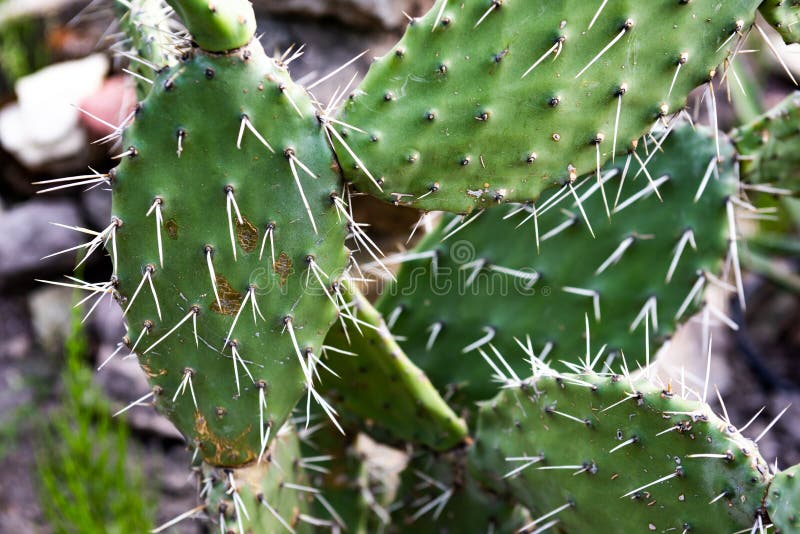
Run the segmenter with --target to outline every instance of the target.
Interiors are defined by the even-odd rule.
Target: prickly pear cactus
[[[193,42],[206,51],[223,53],[247,45],[253,37],[256,29],[256,23],[250,0],[227,0],[220,2],[205,0],[167,0],[189,29]]]
[[[798,43],[800,38],[800,27],[797,26],[800,22],[800,2],[797,0],[765,0],[759,9],[764,18],[775,28],[787,44]]]
[[[332,327],[324,343],[332,348],[327,365],[340,378],[327,380],[325,385],[335,403],[368,423],[367,428],[377,427],[388,432],[395,438],[422,444],[435,450],[447,450],[457,445],[467,437],[466,423],[458,417],[441,397],[424,373],[412,363],[396,342],[379,313],[373,307],[357,290],[347,291],[351,305],[350,311],[359,321],[354,324],[343,323]]]
[[[771,521],[778,532],[785,534],[795,534],[800,532],[800,465],[796,465],[776,474],[768,492],[765,504]]]
[[[482,407],[471,464],[500,489],[505,488],[538,517],[526,528],[542,528],[546,524],[571,532],[583,532],[588,524],[596,532],[646,532],[650,531],[731,532],[752,527],[772,476],[755,443],[743,437],[730,422],[717,417],[705,403],[682,399],[677,391],[655,387],[645,380],[611,375],[546,373],[505,390]]]
[[[512,211],[492,208],[463,222],[448,217],[415,249],[409,252],[396,281],[376,305],[386,316],[394,318],[393,331],[402,339],[401,346],[440,390],[456,388],[460,402],[489,398],[495,391],[490,367],[481,356],[494,358],[495,351],[506,356],[513,371],[522,377],[530,373],[530,365],[518,349],[547,358],[557,367],[565,367],[562,362],[618,369],[624,354],[630,367],[647,363],[646,341],[652,353],[670,337],[679,321],[687,319],[696,310],[701,286],[713,279],[729,246],[728,196],[736,193],[733,150],[728,142],[721,145],[722,160],[717,164],[713,139],[708,131],[677,126],[662,146],[663,153],[653,151],[645,173],[637,174],[636,158],[648,159],[642,146],[636,156],[605,168],[602,175],[613,214],[606,219],[603,194],[592,176],[582,187],[569,185],[537,205],[521,206]]]
[[[731,135],[740,154],[742,179],[749,182],[783,188],[796,195],[800,193],[800,164],[797,147],[797,137],[800,130],[800,92],[794,92],[776,106],[750,123],[734,130]]]
[[[357,533],[376,532],[390,520],[384,507],[386,495],[374,491],[372,475],[368,462],[358,448],[358,431],[348,431],[344,438],[332,425],[314,424],[314,430],[306,440],[304,449],[307,455],[318,457],[322,451],[331,459],[324,469],[314,472],[310,477],[311,485],[318,489],[312,510],[315,517],[329,520],[321,522],[316,526],[331,528],[334,532],[338,530]]]
[[[321,343],[336,313],[332,291],[347,261],[344,223],[337,217],[339,177],[310,100],[301,88],[292,83],[285,69],[265,55],[260,45],[256,41],[229,53],[211,53],[195,47],[180,64],[159,72],[149,97],[141,103],[132,125],[125,131],[120,165],[112,172],[113,222],[107,231],[119,295],[127,314],[130,345],[152,382],[154,405],[167,416],[212,465],[238,466],[255,460],[313,380]]]
[[[106,228],[82,245],[90,254],[104,243],[113,261],[113,279],[105,284],[62,284],[119,298],[129,326],[125,341],[148,375],[154,389],[130,406],[150,401],[179,428],[197,455],[204,503],[157,530],[203,510],[222,532],[523,532],[755,531],[771,522],[779,532],[799,532],[795,467],[773,476],[754,444],[704,402],[686,399],[683,385],[653,386],[648,364],[678,325],[700,307],[706,285],[730,286],[716,277],[725,256],[742,300],[734,206],[759,211],[738,197],[737,157],[749,189],[773,193],[772,183],[796,193],[797,96],[734,134],[732,139],[674,122],[692,88],[705,82],[710,103],[717,64],[729,65],[755,15],[760,0],[699,1],[439,0],[373,68],[337,117],[290,80],[286,64],[267,57],[254,35],[255,19],[249,1],[168,0],[189,30],[172,44],[163,40],[174,27],[159,0],[118,1],[138,66],[140,106],[124,134],[120,165],[110,173],[51,180],[49,190],[108,182],[112,188],[113,218]],[[413,250],[403,254],[397,280],[374,308],[353,286],[345,237],[380,255],[352,215],[345,181],[395,204],[460,213],[445,220]],[[411,452],[397,494],[374,492],[379,475],[362,455],[362,430]],[[787,40],[793,39],[798,3],[765,1],[760,10]],[[305,429],[288,418],[305,394]],[[471,434],[451,405],[475,423]],[[318,384],[322,371],[332,372],[323,391]],[[498,202],[519,202],[510,209],[491,207]],[[723,313],[709,306],[718,320],[731,322]]]
[[[402,475],[396,501],[393,505],[393,527],[389,532],[437,532],[441,533],[472,532],[494,532],[505,533],[518,532],[531,518],[525,508],[518,505],[507,496],[500,495],[482,486],[466,468],[466,450],[457,450],[443,455],[418,452],[412,457]]]
[[[281,532],[313,532],[312,526],[302,520],[309,517],[315,490],[308,486],[309,475],[303,468],[298,436],[293,428],[285,427],[271,444],[265,461],[248,467],[234,470],[215,467],[204,463],[201,473],[201,491],[206,503],[206,512],[212,522],[216,523],[219,532],[235,534]]]
[[[346,138],[335,145],[345,176],[363,190],[388,201],[420,208],[465,213],[500,201],[519,202],[535,200],[544,189],[595,169],[615,154],[623,153],[660,118],[680,111],[690,90],[713,77],[716,66],[731,54],[743,29],[751,25],[759,1],[691,2],[664,0],[649,2],[621,0],[599,2],[550,0],[541,2],[482,0],[438,0],[426,16],[412,21],[403,39],[373,66],[347,104],[341,119],[353,127],[342,127]]]
[[[167,16],[168,9],[162,0],[133,0],[129,2],[115,1],[114,6],[117,13],[120,27],[129,38],[130,43],[124,42],[119,45],[128,45],[121,51],[125,56],[137,58],[129,64],[129,71],[133,73],[133,81],[136,88],[137,98],[144,99],[152,87],[150,80],[153,70],[174,65],[176,61],[172,50],[173,42],[171,35],[171,27],[172,21]]]

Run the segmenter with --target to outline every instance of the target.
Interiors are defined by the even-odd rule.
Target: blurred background
[[[36,279],[69,282],[65,275],[97,282],[108,281],[111,272],[109,259],[96,254],[75,273],[76,254],[68,253],[41,260],[52,252],[76,246],[83,241],[80,233],[55,226],[51,222],[100,230],[108,224],[111,194],[101,185],[85,192],[73,187],[41,195],[33,182],[109,170],[120,146],[93,142],[112,133],[137,103],[126,70],[129,60],[111,50],[118,37],[110,0],[88,2],[71,0],[0,0],[0,532],[143,532],[197,505],[196,488],[188,469],[190,455],[173,425],[148,408],[137,408],[114,420],[110,415],[150,390],[135,360],[113,358],[99,372],[95,371],[115,350],[124,333],[119,306],[105,298],[75,305],[80,298],[70,288],[44,284]],[[713,380],[719,387],[732,421],[741,426],[763,406],[765,411],[749,430],[755,436],[789,403],[795,404],[759,444],[765,458],[785,466],[800,461],[800,251],[800,204],[794,199],[763,199],[763,203],[783,203],[782,217],[761,223],[782,235],[778,242],[762,243],[745,251],[747,311],[727,302],[739,330],[719,329],[714,334]],[[397,41],[408,19],[425,12],[433,0],[255,0],[259,34],[268,54],[305,44],[304,54],[290,65],[294,79],[312,81],[368,49],[367,54],[315,92],[323,102],[355,73],[364,74],[372,57],[379,56]],[[755,117],[793,90],[792,83],[759,36],[744,46],[761,53],[741,54],[735,72],[717,93],[722,130]],[[401,247],[420,214],[414,209],[383,207],[361,197],[357,210],[387,254]],[[690,326],[669,348],[678,360],[698,354]],[[775,40],[775,46],[790,70],[800,77],[800,52]],[[694,96],[689,98],[690,113],[703,122],[703,108]],[[200,522],[187,522],[174,532],[204,532]]]

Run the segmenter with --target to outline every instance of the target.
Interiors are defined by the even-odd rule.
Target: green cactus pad
[[[515,533],[529,521],[530,517],[524,508],[515,504],[513,500],[482,487],[467,469],[465,449],[442,455],[427,453],[418,453],[411,460],[401,476],[401,481],[393,507],[393,525],[389,532],[407,532],[444,533],[477,532]]]
[[[766,113],[749,124],[735,130],[731,134],[737,149],[741,155],[741,174],[743,180],[760,184],[769,184],[790,190],[795,195],[800,194],[800,153],[797,148],[800,137],[800,91],[796,91]]]
[[[326,385],[334,402],[367,422],[367,429],[378,428],[389,432],[393,437],[422,444],[435,450],[445,450],[455,446],[466,438],[466,425],[445,402],[422,371],[411,362],[393,338],[381,316],[359,291],[350,291],[348,297],[352,305],[351,311],[361,322],[360,331],[351,324],[347,323],[347,336],[342,325],[334,325],[324,343],[338,350],[356,354],[348,355],[331,351],[328,366],[342,378],[326,380]]]
[[[250,0],[166,0],[174,8],[187,27],[195,43],[204,50],[212,52],[224,52],[233,50],[247,45],[254,36],[256,25],[255,17]]]
[[[117,287],[127,313],[130,341],[154,387],[155,404],[200,451],[201,456],[212,465],[237,466],[253,461],[260,453],[267,427],[279,428],[305,390],[306,376],[300,362],[320,353],[320,346],[336,313],[330,292],[347,261],[344,221],[340,221],[332,199],[341,183],[309,98],[256,44],[233,55],[208,55],[200,51],[158,76],[152,94],[142,104],[131,127],[124,134],[125,157],[113,174],[113,211],[116,239],[108,245],[118,262]],[[157,308],[148,280],[152,281],[158,300]]]
[[[764,17],[778,32],[787,44],[791,44],[800,42],[800,5],[800,1],[796,0],[765,0],[759,8],[759,10]]]
[[[777,532],[784,534],[795,534],[800,533],[800,464],[776,473],[769,490],[766,501],[766,507],[769,514],[770,520],[775,527]]]
[[[324,472],[316,472],[311,475],[312,486],[320,490],[324,500],[316,498],[312,509],[315,517],[323,519],[336,529],[354,533],[362,533],[375,532],[384,521],[373,511],[377,510],[388,520],[388,515],[378,501],[383,496],[372,493],[369,469],[366,460],[357,449],[358,432],[348,430],[345,438],[331,424],[315,425],[314,431],[305,442],[303,449],[305,454],[311,456],[325,455],[331,457]]]
[[[272,443],[265,460],[255,465],[236,469],[223,469],[203,464],[200,487],[206,500],[206,513],[219,531],[233,534],[287,532],[313,532],[312,526],[301,521],[301,515],[310,516],[312,493],[309,489],[308,473],[302,468],[300,442],[294,429],[286,427]]]
[[[658,388],[644,381],[617,376],[605,377],[593,374],[551,374],[534,378],[502,393],[481,407],[475,446],[470,461],[496,488],[505,488],[537,517],[536,528],[554,520],[564,532],[582,532],[590,524],[592,532],[733,532],[752,527],[760,510],[771,475],[755,444],[741,435],[729,422],[719,419],[705,403],[681,399],[673,391]]]
[[[517,375],[526,376],[531,370],[517,344],[529,345],[538,356],[550,349],[549,361],[562,370],[565,362],[586,361],[585,323],[588,319],[591,340],[590,361],[604,344],[608,346],[598,362],[598,371],[612,354],[618,355],[611,363],[613,370],[621,364],[620,350],[631,367],[646,363],[645,338],[648,333],[652,355],[674,331],[679,318],[685,321],[697,308],[696,299],[686,299],[698,282],[699,272],[717,273],[728,246],[727,197],[736,193],[733,148],[723,140],[717,180],[714,175],[715,144],[709,132],[678,126],[655,154],[646,166],[663,199],[663,204],[654,193],[626,205],[642,191],[653,191],[644,173],[633,179],[639,167],[632,158],[615,213],[607,220],[601,192],[597,190],[581,204],[593,227],[593,240],[568,188],[563,191],[561,205],[537,210],[541,252],[537,254],[534,220],[528,210],[506,219],[507,209],[488,209],[444,241],[447,229],[460,222],[447,217],[408,257],[392,285],[376,306],[385,316],[397,318],[392,327],[404,350],[440,390],[458,388],[457,402],[485,399],[494,394],[490,368],[482,359],[480,350],[495,358],[492,347],[507,357]],[[624,164],[625,157],[603,171],[608,200],[613,206]],[[578,197],[597,185],[591,176],[585,185],[574,189]],[[709,178],[697,202],[693,201],[705,178]],[[666,281],[671,265],[678,256],[671,279]],[[648,157],[640,145],[637,157],[644,160]],[[650,315],[649,330],[644,315]]]
[[[340,143],[335,146],[346,178],[365,191],[388,201],[427,210],[446,210],[464,214],[500,201],[519,202],[535,200],[544,189],[590,171],[611,158],[613,152],[623,153],[660,117],[680,111],[690,90],[712,78],[716,66],[732,53],[741,31],[752,23],[759,0],[738,0],[714,3],[670,0],[590,2],[583,0],[551,0],[542,2],[474,0],[438,0],[426,16],[413,20],[402,40],[373,66],[344,109],[341,119],[355,128],[341,127],[350,151]]]

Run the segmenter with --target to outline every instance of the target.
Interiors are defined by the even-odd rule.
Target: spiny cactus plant
[[[436,450],[446,450],[454,447],[466,438],[466,425],[452,410],[435,389],[424,372],[417,368],[400,348],[377,310],[357,290],[347,293],[352,306],[351,311],[358,321],[348,332],[345,326],[336,325],[329,332],[325,342],[332,352],[339,346],[339,354],[334,353],[328,364],[339,379],[326,381],[330,396],[350,413],[370,422],[376,431],[387,431],[402,440],[418,443]]]
[[[795,0],[765,0],[761,6],[760,11],[766,20],[775,28],[786,43],[797,43],[800,36],[800,30],[797,26],[800,21],[800,3]]]
[[[460,2],[438,0],[426,16],[413,21],[400,43],[374,65],[346,105],[343,119],[354,127],[348,129],[349,150],[338,148],[345,177],[362,189],[394,203],[463,213],[501,201],[522,202],[535,200],[544,189],[598,168],[617,153],[627,151],[655,122],[682,110],[689,90],[713,78],[717,66],[734,52],[738,34],[751,24],[759,1],[739,0],[712,4],[704,2],[569,1],[519,2]]]
[[[650,179],[634,165],[632,155],[604,169],[601,178],[612,193],[612,219],[605,218],[602,194],[592,176],[575,185],[567,184],[537,204],[517,206],[513,210],[491,209],[464,220],[448,217],[417,247],[398,259],[405,260],[396,280],[377,305],[384,314],[394,317],[394,332],[404,340],[401,344],[441,390],[456,388],[460,399],[471,401],[492,397],[497,387],[487,380],[482,358],[494,351],[521,355],[508,361],[516,374],[524,378],[532,367],[517,349],[545,356],[562,368],[596,360],[615,370],[624,353],[630,366],[645,365],[650,353],[638,349],[647,345],[653,353],[672,335],[678,322],[687,319],[697,310],[701,286],[715,282],[729,243],[728,198],[736,194],[733,148],[724,142],[718,162],[712,135],[686,126],[677,127],[661,145],[663,152],[651,147],[650,159],[641,145],[636,158],[649,159],[646,169]]]
[[[180,429],[196,456],[205,502],[163,527],[203,510],[222,532],[389,531],[591,532],[764,530],[770,522],[783,532],[799,532],[794,469],[768,468],[756,445],[706,404],[707,388],[695,400],[682,382],[656,386],[647,380],[657,348],[700,306],[704,284],[731,288],[743,298],[735,211],[757,209],[741,197],[740,176],[769,193],[772,180],[797,193],[790,145],[798,130],[794,103],[734,133],[733,143],[717,131],[682,124],[688,91],[703,83],[714,119],[715,79],[734,60],[760,6],[757,0],[702,2],[439,0],[370,71],[339,112],[320,106],[308,91],[290,80],[287,57],[269,58],[254,37],[255,19],[248,1],[169,0],[188,31],[175,36],[173,58],[152,37],[165,35],[159,1],[120,2],[137,60],[157,72],[140,75],[142,100],[123,134],[119,166],[107,173],[56,180],[48,189],[107,182],[112,190],[112,221],[81,246],[89,254],[105,245],[113,264],[113,278],[102,284],[74,280],[67,285],[116,298],[125,312],[129,333],[124,341],[150,378],[153,391],[127,408],[149,400]],[[402,259],[405,264],[374,309],[356,285],[370,269],[356,264],[344,244],[348,238],[381,267],[380,252],[352,216],[351,186],[396,204],[472,215],[463,219],[451,214]],[[354,438],[360,431],[413,452],[393,495],[374,495]],[[785,6],[766,1],[760,8],[775,26],[792,27]],[[730,322],[723,311],[705,307],[718,320]],[[489,283],[499,279],[509,291],[493,291]],[[468,258],[456,255],[456,245],[467,245]]]
[[[235,470],[214,467],[204,464],[198,471],[202,496],[206,498],[206,513],[217,521],[221,532],[228,532],[229,528],[236,528],[238,532],[275,532],[284,529],[292,530],[300,521],[302,516],[310,517],[311,502],[314,492],[308,485],[308,474],[301,462],[300,442],[293,427],[287,426],[280,430],[268,452],[268,461]]]
[[[775,475],[765,502],[770,518],[777,530],[787,533],[799,532],[800,528],[800,509],[798,505],[800,498],[798,494],[798,474],[800,470],[800,465],[795,465]]]
[[[615,375],[604,377],[589,372],[578,374],[537,373],[533,379],[515,384],[482,407],[472,463],[493,485],[504,486],[538,517],[529,527],[558,523],[571,532],[589,524],[601,531],[631,532],[683,530],[703,532],[731,532],[751,526],[754,518],[759,515],[771,475],[754,442],[743,438],[731,423],[716,416],[705,404],[682,399],[679,392],[655,387],[645,380]],[[603,493],[608,499],[595,498]]]

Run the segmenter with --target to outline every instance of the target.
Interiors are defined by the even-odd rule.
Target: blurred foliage
[[[155,507],[152,494],[145,487],[143,474],[127,467],[129,433],[127,427],[110,416],[110,404],[92,380],[93,370],[84,363],[89,348],[80,321],[80,306],[73,313],[72,332],[65,345],[65,364],[62,372],[63,392],[59,407],[50,413],[50,420],[43,429],[37,454],[37,465],[39,484],[39,499],[45,517],[54,532],[71,534],[147,532],[152,528]]]
[[[0,95],[12,93],[14,84],[19,78],[39,70],[50,63],[50,56],[45,37],[44,20],[28,17],[24,17],[6,21],[0,25]]]

